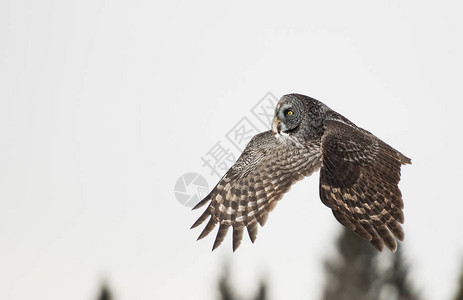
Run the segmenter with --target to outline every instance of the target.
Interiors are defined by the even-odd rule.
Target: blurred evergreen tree
[[[381,279],[380,285],[381,293],[381,299],[404,300],[416,300],[420,299],[418,292],[413,288],[408,278],[409,268],[408,264],[405,261],[401,245],[399,243],[396,253],[390,253],[386,256],[389,260],[389,268],[382,274]]]
[[[223,300],[250,299],[255,300],[267,300],[268,296],[268,285],[266,280],[261,279],[256,295],[249,297],[243,297],[235,292],[239,289],[237,289],[232,285],[231,281],[231,277],[230,268],[228,263],[224,264],[220,278],[218,282],[218,298],[216,299]]]
[[[326,281],[323,296],[323,300],[374,300],[378,299],[383,300],[417,300],[421,298],[409,281],[408,274],[409,266],[405,263],[402,249],[400,244],[396,253],[387,252],[387,250],[380,254],[376,249],[367,242],[345,227],[343,227],[343,230],[337,241],[337,247],[338,253],[337,257],[325,260]]]
[[[228,264],[224,264],[220,278],[218,284],[218,299],[223,300],[232,300],[236,299],[233,290],[231,283],[230,276],[230,269]]]
[[[113,299],[112,294],[107,284],[108,283],[103,283],[100,289],[99,295],[97,299],[98,300],[111,300]]]
[[[265,300],[267,299],[268,289],[267,282],[263,280],[261,280],[259,287],[259,288],[256,295],[253,299],[254,300]]]
[[[377,288],[378,276],[376,266],[377,251],[366,241],[360,238],[347,228],[343,227],[343,231],[339,237],[336,244],[338,251],[337,257],[325,261],[326,281],[323,296],[323,300],[361,300],[378,299],[379,295],[379,291]]]
[[[454,298],[454,300],[463,300],[463,268],[462,269],[460,276],[456,294]],[[463,264],[462,266],[463,267]]]

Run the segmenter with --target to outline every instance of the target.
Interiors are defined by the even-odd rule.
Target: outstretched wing
[[[325,120],[326,130],[322,138],[322,164],[320,174],[320,196],[323,203],[332,209],[334,215],[339,222],[370,242],[380,251],[386,246],[394,252],[397,247],[397,243],[393,236],[403,241],[404,235],[401,225],[404,221],[402,196],[398,187],[401,164],[411,163],[411,160],[370,133],[357,127],[340,116],[338,120]]]
[[[241,242],[244,229],[246,226],[251,242],[255,241],[257,233],[257,223],[263,226],[267,219],[269,211],[273,209],[277,202],[293,183],[312,173],[320,167],[321,155],[319,147],[319,142],[312,145],[300,146],[284,143],[277,139],[270,130],[253,137],[237,161],[223,177],[209,195],[192,209],[196,209],[211,201],[205,211],[193,225],[192,228],[196,227],[209,218],[208,222],[198,239],[203,238],[211,232],[218,222],[220,226],[212,250],[218,247],[222,242],[230,226],[233,228],[233,252],[237,249]]]

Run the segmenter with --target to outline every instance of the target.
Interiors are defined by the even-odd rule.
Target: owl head
[[[326,105],[310,97],[298,94],[290,94],[282,96],[276,107],[274,121],[272,127],[272,131],[276,134],[286,137],[297,138],[297,139],[312,138],[315,136],[321,136],[323,133],[323,120],[326,113],[329,109]]]

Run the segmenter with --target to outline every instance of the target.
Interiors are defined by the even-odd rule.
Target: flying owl
[[[198,240],[209,234],[218,222],[219,228],[212,250],[216,249],[223,241],[231,226],[233,233],[233,252],[239,247],[245,227],[252,242],[256,240],[258,225],[264,225],[270,212],[294,183],[320,169],[319,195],[323,204],[330,208],[338,221],[372,244],[380,252],[385,246],[393,252],[397,249],[396,238],[402,242],[404,235],[401,225],[404,221],[402,194],[398,187],[401,165],[410,164],[411,160],[369,132],[359,127],[318,100],[299,94],[289,94],[282,97],[276,107],[272,130],[258,134],[252,138],[236,162],[221,179],[212,191],[192,209],[197,209],[210,202],[206,209],[191,228],[197,227],[209,218],[206,226],[199,236]]]

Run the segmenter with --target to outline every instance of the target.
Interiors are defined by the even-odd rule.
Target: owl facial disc
[[[283,135],[291,135],[297,131],[302,121],[303,117],[303,105],[299,99],[292,97],[288,95],[281,103],[277,108],[275,117],[274,122],[272,128],[273,131]]]

